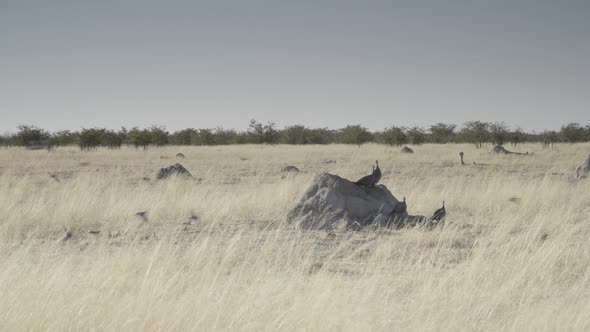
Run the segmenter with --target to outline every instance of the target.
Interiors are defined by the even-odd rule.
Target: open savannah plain
[[[401,154],[399,147],[365,143],[361,147],[346,145],[310,146],[263,145],[159,148],[79,151],[76,147],[59,148],[53,152],[0,148],[0,331],[41,330],[53,331],[108,330],[188,331],[239,330],[389,331],[394,330],[590,330],[590,180],[573,180],[574,169],[587,157],[590,144],[558,144],[547,150],[539,144],[522,144],[513,149],[535,155],[494,155],[489,144],[478,150],[472,145],[453,144],[412,146],[415,154]],[[286,217],[318,173],[329,172],[354,181],[368,172],[377,158],[383,173],[381,181],[398,199],[406,196],[409,213],[430,216],[445,199],[447,214],[444,226],[429,230],[419,227],[405,229],[367,228],[357,231],[341,229],[322,231],[303,230],[286,222]],[[189,170],[194,179],[155,180],[157,170],[178,162]],[[289,164],[302,170],[296,174],[280,173]],[[459,154],[462,150],[468,165],[460,165]],[[147,222],[134,214],[147,210]],[[194,214],[200,218],[189,223],[187,218]],[[177,160],[178,151],[187,157]]]

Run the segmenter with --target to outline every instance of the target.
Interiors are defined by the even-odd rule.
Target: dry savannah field
[[[471,145],[414,145],[415,155],[400,154],[398,147],[371,144],[360,146],[221,146],[81,151],[74,147],[60,148],[53,152],[0,148],[0,331],[34,330],[61,331],[101,330],[160,331],[265,330],[351,331],[432,330],[590,330],[590,180],[573,180],[574,169],[588,155],[590,144],[560,145],[545,150],[539,145],[521,145],[512,150],[535,152],[533,156],[493,155],[490,144],[479,150]],[[302,230],[286,222],[287,212],[296,204],[317,173],[328,172],[353,180],[367,173],[377,158],[384,174],[381,180],[397,198],[407,197],[408,213],[430,215],[446,200],[447,218],[443,228],[378,229],[318,231]],[[179,161],[196,179],[155,181],[156,171]],[[302,172],[282,177],[281,167],[295,164]],[[468,166],[460,166],[459,151],[464,151]],[[134,214],[148,210],[145,223]],[[192,213],[200,218],[187,225]],[[183,159],[174,158],[179,151],[187,156]],[[71,233],[66,240],[64,228]]]

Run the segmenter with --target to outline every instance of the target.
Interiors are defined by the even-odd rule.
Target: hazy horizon
[[[231,127],[225,127],[221,125],[205,127],[200,127],[188,125],[178,128],[170,128],[164,124],[155,124],[143,126],[132,125],[110,126],[84,126],[76,128],[63,128],[51,129],[35,123],[25,123],[18,125],[13,128],[0,133],[0,135],[7,134],[15,134],[18,130],[18,126],[33,126],[47,131],[51,133],[57,132],[63,130],[78,131],[84,129],[88,129],[95,128],[111,130],[119,130],[124,128],[128,130],[135,128],[144,129],[148,129],[154,126],[162,128],[170,133],[187,129],[211,129],[234,130],[238,132],[245,132],[249,130],[249,121],[248,124],[239,128]],[[407,125],[393,124],[378,128],[370,128],[358,123],[352,123],[347,125],[339,127],[327,126],[320,127],[314,126],[304,126],[310,129],[322,129],[326,128],[332,130],[337,130],[342,129],[349,125],[360,125],[372,132],[377,132],[391,128],[392,126],[411,129],[409,128],[418,127],[428,131],[431,125],[435,125],[439,123],[432,123],[428,125]],[[560,131],[561,127],[572,123],[573,122],[565,123],[555,128],[545,128],[540,130],[532,129],[528,130],[520,126],[503,122],[510,130],[520,129],[528,133],[540,133],[546,130]],[[276,129],[283,129],[289,126],[302,125],[301,123],[297,123],[280,125],[273,121],[261,121],[253,119],[265,125],[269,122],[273,122]],[[464,123],[447,123],[449,125],[455,125],[457,131],[461,129]],[[590,126],[590,123],[577,123],[584,127]]]
[[[32,124],[51,131],[97,127],[112,128],[163,125],[171,131],[192,127],[246,129],[250,119],[275,122],[279,126],[301,124],[311,127],[341,128],[347,125],[360,124],[372,130],[380,130],[391,125],[424,127],[439,122],[460,125],[466,121],[501,121],[527,131],[555,130],[570,122],[590,124],[590,4],[582,1],[497,1],[492,3],[417,1],[334,1],[279,3],[275,1],[232,2],[224,1],[190,3],[177,1],[161,4],[151,1],[109,1],[85,3],[59,0],[52,2],[0,3],[0,41],[4,45],[0,65],[0,132],[14,132],[19,124]]]

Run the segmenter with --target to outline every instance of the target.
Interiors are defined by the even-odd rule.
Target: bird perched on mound
[[[393,213],[402,213],[406,212],[407,209],[406,198],[404,197],[402,202],[400,202],[396,203],[392,212]]]
[[[354,184],[368,186],[372,188],[373,188],[376,183],[381,179],[381,171],[378,164],[378,161],[376,161],[376,166],[373,166],[373,169],[371,174],[363,177],[356,182]]]
[[[355,182],[355,184],[360,185],[373,187],[375,183],[375,168],[373,165],[372,170],[372,171],[370,175],[367,175]]]
[[[378,162],[376,159],[376,166],[374,170],[375,177],[375,181],[374,184],[378,183],[380,181],[381,177],[381,171],[378,164]]]
[[[446,215],[445,202],[444,200],[443,203],[442,207],[436,210],[431,218],[430,217],[431,221],[439,221],[443,219]]]

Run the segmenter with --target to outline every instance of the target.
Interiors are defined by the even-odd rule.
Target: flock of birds
[[[372,167],[372,171],[371,174],[364,176],[354,183],[357,185],[372,188],[380,181],[382,174],[377,159]],[[445,201],[443,201],[442,207],[436,210],[430,219],[432,221],[440,221],[446,216]],[[407,209],[406,197],[403,197],[403,201],[397,203],[394,207],[392,213],[405,213]],[[461,159],[462,164],[463,162],[463,152],[460,153]]]

